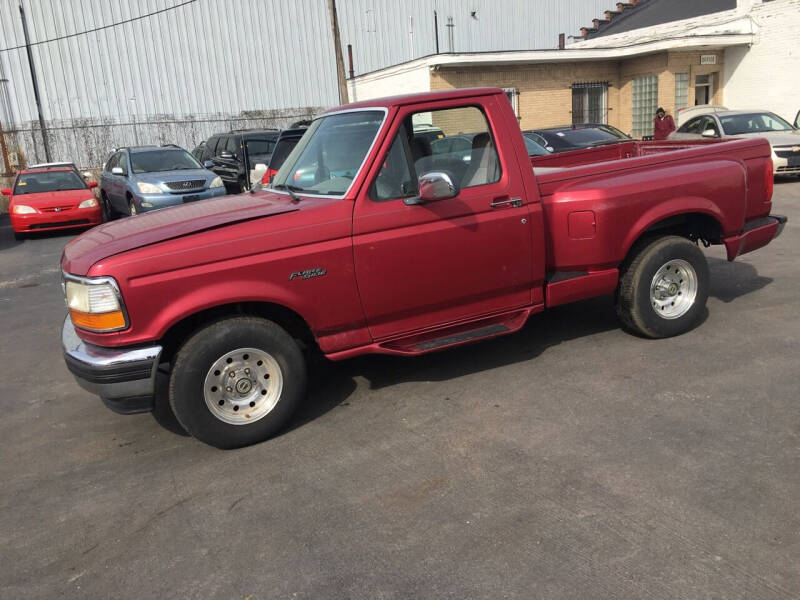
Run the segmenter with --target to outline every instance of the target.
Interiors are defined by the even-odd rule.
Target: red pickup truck
[[[169,364],[169,403],[184,429],[203,441],[225,449],[258,442],[278,432],[306,393],[306,350],[317,348],[333,361],[367,353],[416,355],[518,331],[532,314],[557,305],[612,293],[623,325],[641,336],[656,338],[681,334],[699,323],[709,291],[709,269],[698,244],[725,244],[729,259],[764,246],[780,233],[786,218],[770,215],[772,188],[771,149],[766,140],[754,139],[694,143],[632,142],[543,158],[528,156],[515,116],[500,89],[468,89],[374,100],[333,109],[314,121],[267,189],[161,210],[97,227],[67,244],[61,261],[69,315],[61,332],[66,363],[82,387],[100,396],[111,409],[125,413],[153,410],[156,369]],[[446,134],[434,146],[421,134],[433,126]]]

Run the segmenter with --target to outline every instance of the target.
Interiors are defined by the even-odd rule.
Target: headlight
[[[78,206],[79,209],[88,208],[90,208],[98,206],[97,200],[94,198],[90,198],[81,202]]]
[[[12,210],[13,214],[34,214],[39,212],[34,208],[30,206],[25,205],[15,204]]]
[[[211,182],[209,186],[209,188],[215,188],[222,187],[223,183],[221,177],[217,176]]]
[[[121,298],[115,281],[111,277],[89,278],[70,278],[65,281],[65,296],[71,319],[75,326],[95,332],[108,332],[124,329],[127,325],[127,321],[121,302]]]
[[[158,194],[163,193],[161,189],[157,186],[153,184],[145,182],[138,182],[137,187],[140,193],[145,194]]]

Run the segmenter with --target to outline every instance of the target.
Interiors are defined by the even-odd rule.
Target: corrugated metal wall
[[[19,11],[20,2],[25,8],[52,159],[71,159],[86,167],[99,165],[112,147],[130,144],[175,142],[189,148],[215,132],[237,127],[283,126],[338,102],[335,69],[326,0],[145,0],[114,2],[103,0],[0,0],[0,116],[12,157],[30,162],[45,160]],[[558,33],[572,34],[614,3],[605,0],[426,0],[338,0],[342,45],[353,44],[356,74],[363,73],[435,52],[434,9],[439,15],[439,48],[443,53],[450,49],[447,21],[452,18],[453,51],[502,50],[555,47]]]

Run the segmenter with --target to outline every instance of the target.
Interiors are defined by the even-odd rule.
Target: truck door
[[[456,101],[431,105],[414,105],[398,112],[355,205],[353,232],[356,277],[371,335],[378,339],[531,304],[531,228],[523,185],[511,145],[497,144],[499,137],[509,135],[496,111],[496,97]],[[403,200],[416,197],[419,175],[436,171],[448,173],[460,190],[455,197],[422,204],[408,204]],[[421,130],[439,127],[447,136],[454,135],[472,140],[469,153],[434,152],[422,136],[414,136],[415,127]]]

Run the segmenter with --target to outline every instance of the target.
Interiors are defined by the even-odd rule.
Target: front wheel
[[[170,404],[178,421],[193,436],[206,443],[221,448],[235,448],[260,442],[274,435],[286,424],[305,394],[306,384],[305,360],[297,343],[286,331],[273,322],[254,317],[233,317],[209,325],[192,336],[177,353],[171,375],[169,392]]]
[[[707,262],[704,255],[697,245],[685,238],[677,236],[666,236],[642,244],[634,250],[633,258],[621,276],[617,299],[617,314],[627,328],[638,334],[652,338],[662,338],[682,334],[696,327],[703,318],[709,287],[709,272]]]

